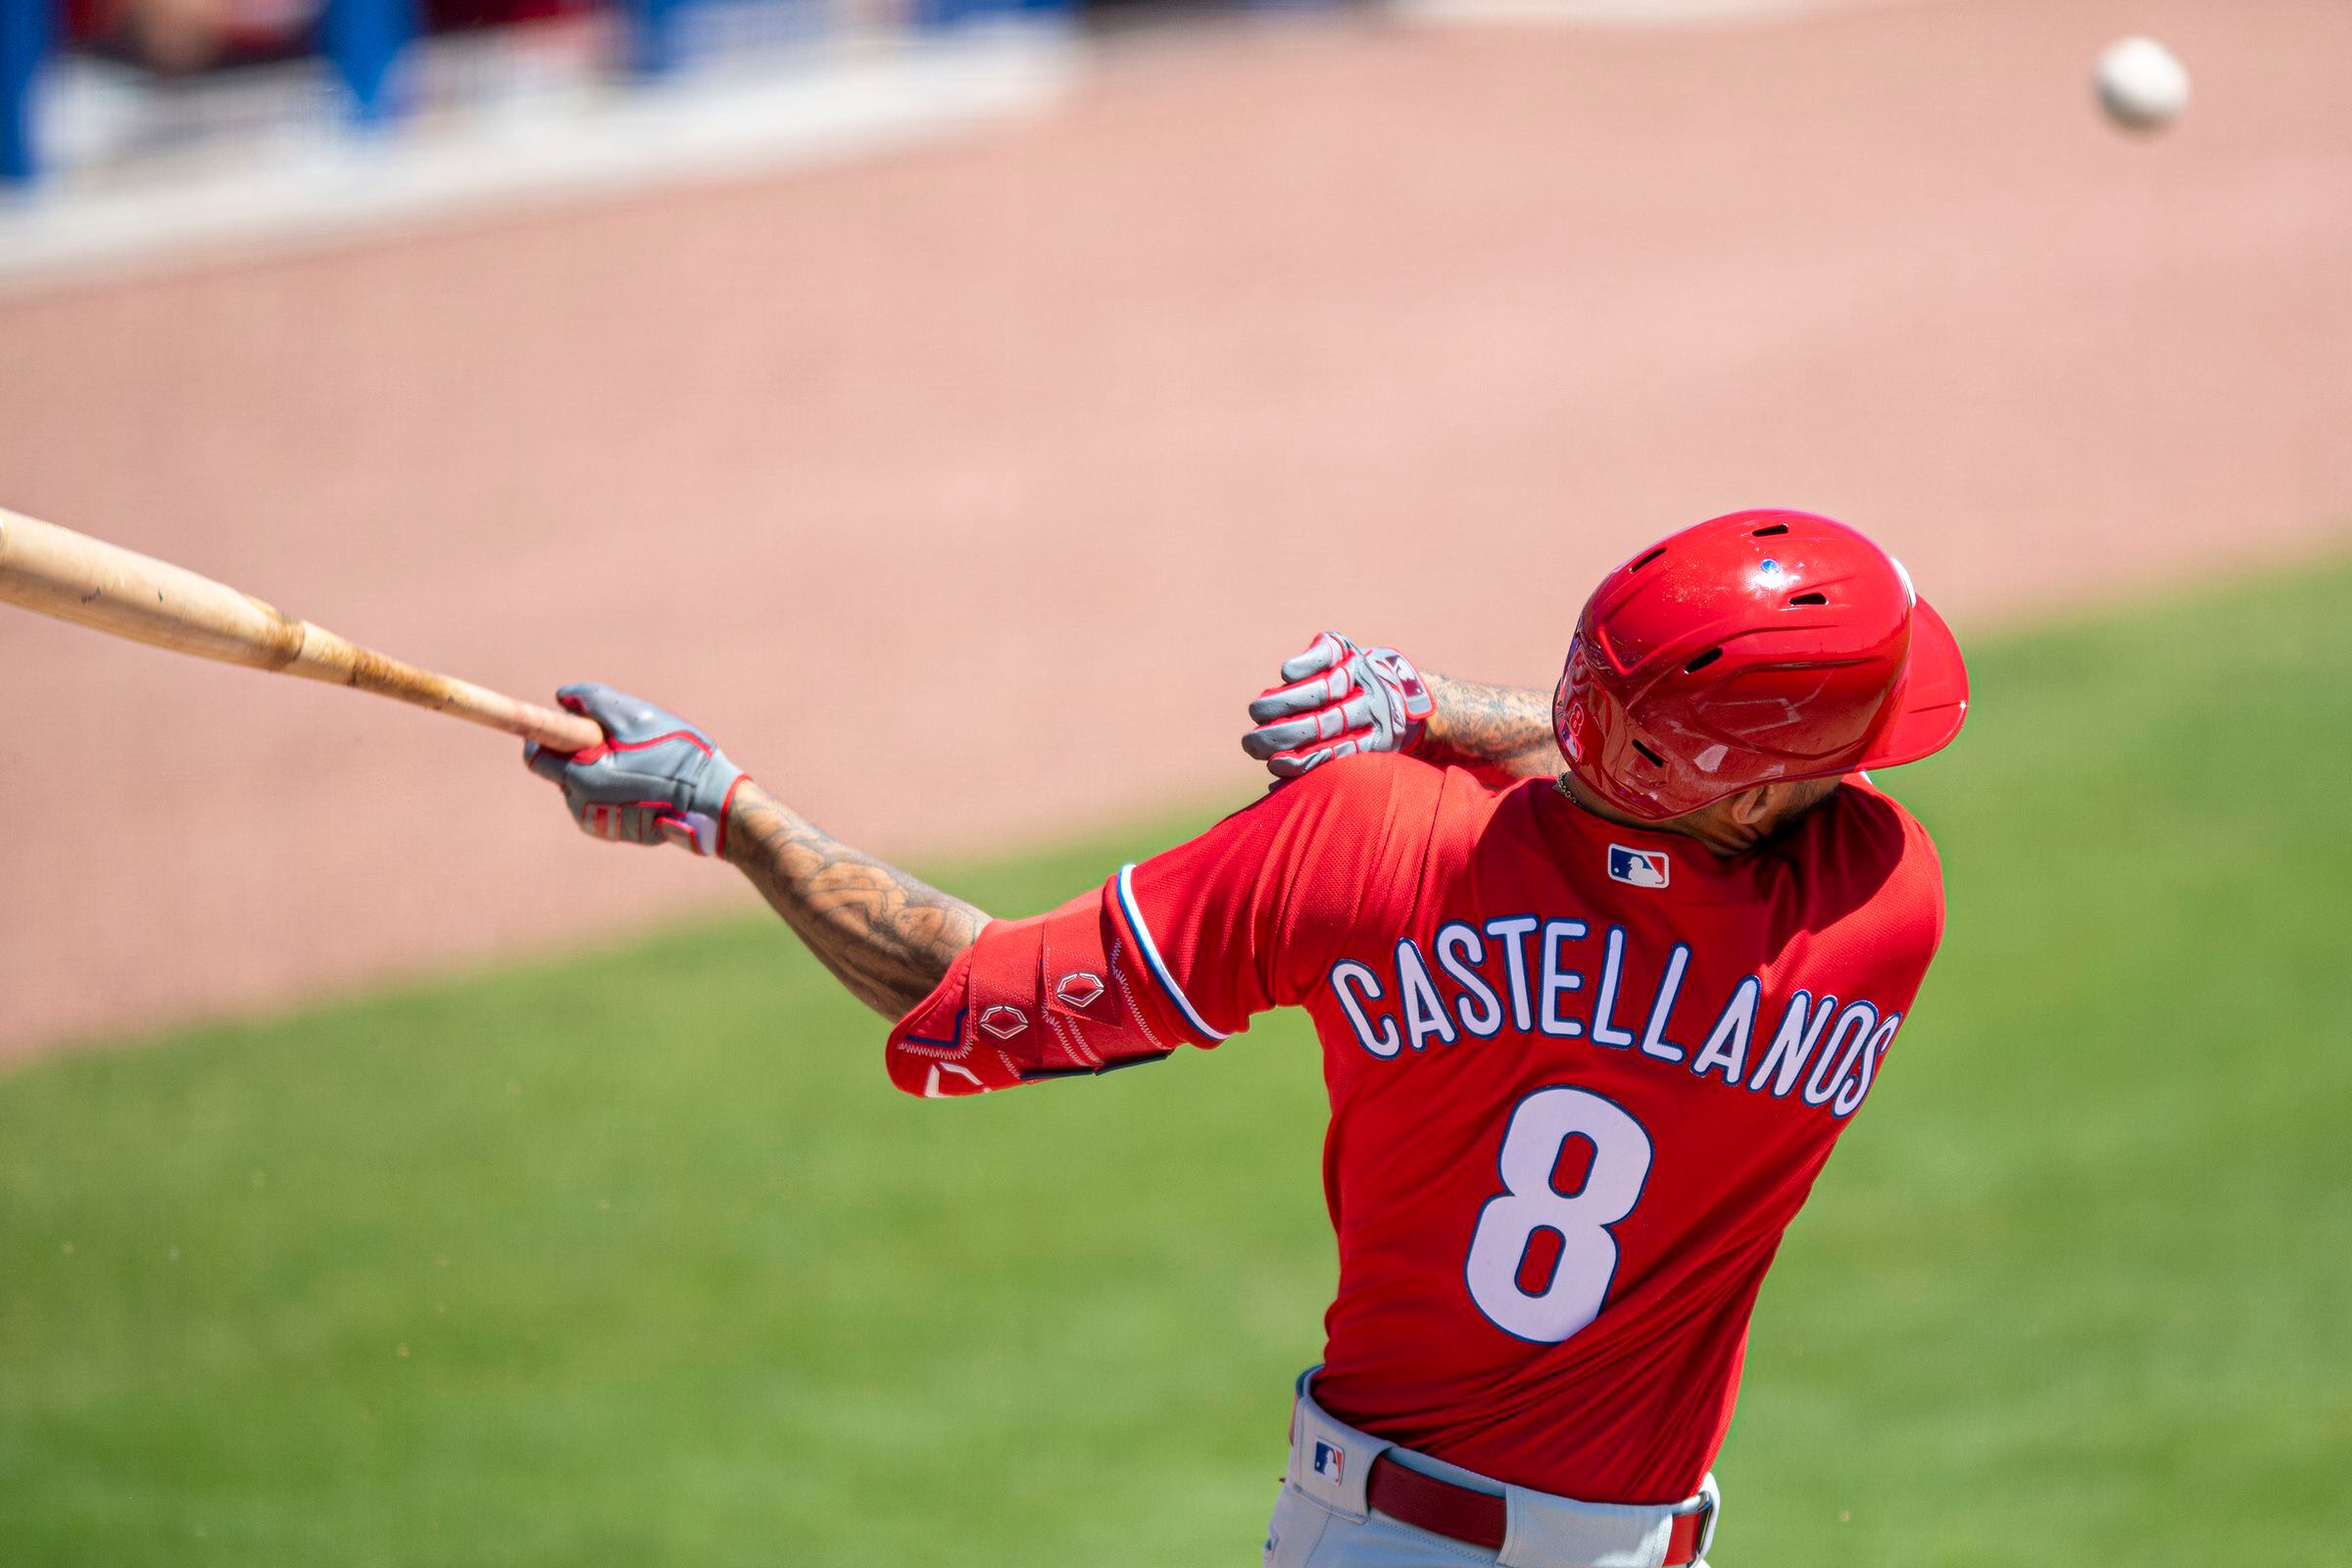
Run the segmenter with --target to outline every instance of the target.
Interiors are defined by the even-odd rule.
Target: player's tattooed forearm
[[[895,1021],[934,989],[957,956],[972,944],[988,917],[982,911],[835,839],[747,781],[729,811],[726,855],[753,882],[830,972],[861,1001]]]
[[[1436,706],[1418,753],[1432,760],[1501,771],[1516,777],[1546,777],[1557,773],[1563,764],[1551,727],[1549,698],[1541,691],[1500,687],[1434,674],[1425,677]]]

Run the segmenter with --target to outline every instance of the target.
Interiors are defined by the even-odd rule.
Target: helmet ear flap
[[[1635,728],[1632,716],[1606,683],[1595,679],[1592,662],[1573,652],[1553,698],[1554,735],[1572,776],[1611,807],[1651,821],[1674,813],[1656,811],[1651,795],[1669,787],[1675,770],[1665,755]]]
[[[1562,753],[1572,765],[1581,762],[1591,744],[1591,720],[1580,695],[1574,694],[1576,656],[1572,650],[1568,667],[1555,689],[1552,708],[1552,721],[1555,738]]]
[[[1658,542],[1604,578],[1582,610],[1553,707],[1553,727],[1570,771],[1592,798],[1644,821],[1667,821],[1764,781],[1834,776],[1923,755],[1949,741],[1966,710],[1966,677],[1949,632],[1917,594],[1901,565],[1859,532],[1826,517],[1790,511],[1752,511],[1711,519]]]

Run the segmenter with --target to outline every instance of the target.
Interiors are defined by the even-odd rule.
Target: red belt
[[[1493,1551],[1500,1551],[1507,1533],[1507,1503],[1503,1496],[1465,1488],[1410,1468],[1382,1454],[1374,1460],[1367,1478],[1367,1499],[1370,1506],[1408,1525]],[[1709,1503],[1692,1512],[1674,1515],[1663,1568],[1682,1568],[1696,1561],[1713,1506]]]

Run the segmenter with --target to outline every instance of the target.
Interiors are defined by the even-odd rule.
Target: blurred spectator
[[[435,34],[518,24],[581,14],[596,9],[595,0],[422,0],[426,30]]]
[[[67,36],[77,45],[168,74],[181,74],[220,66],[282,58],[307,48],[318,18],[320,0],[67,0]]]
[[[324,0],[65,0],[66,32],[73,45],[170,76],[280,60],[311,51]],[[431,33],[463,31],[578,14],[594,9],[594,0],[421,0],[424,29]]]

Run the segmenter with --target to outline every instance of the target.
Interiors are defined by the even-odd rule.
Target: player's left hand
[[[557,697],[564,708],[596,720],[607,737],[602,745],[571,755],[526,742],[523,759],[532,771],[560,785],[576,824],[592,837],[647,845],[674,844],[706,857],[717,854],[724,843],[725,813],[744,773],[701,730],[672,712],[598,682],[561,687]]]
[[[1295,778],[1325,762],[1363,752],[1410,752],[1419,742],[1435,703],[1418,669],[1402,655],[1390,648],[1361,649],[1338,632],[1326,631],[1281,666],[1281,681],[1250,703],[1249,712],[1254,728],[1243,737],[1244,751],[1265,763],[1277,778]]]

